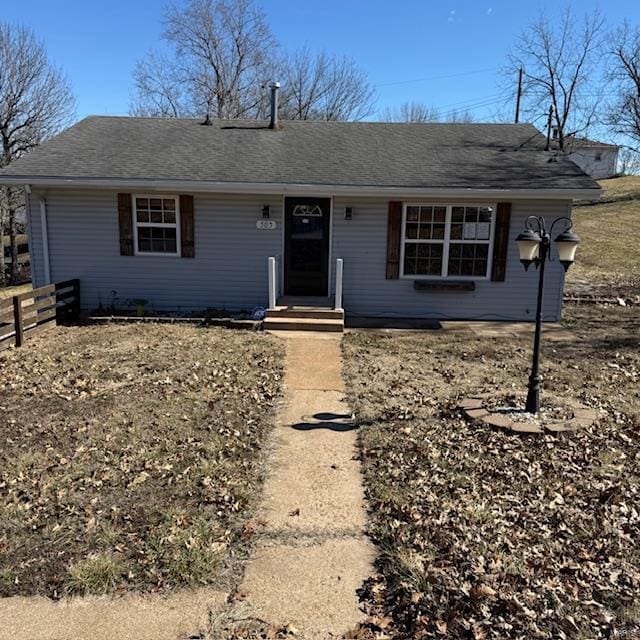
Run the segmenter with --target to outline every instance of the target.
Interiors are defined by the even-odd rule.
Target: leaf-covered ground
[[[206,584],[225,585],[229,580],[242,546],[242,530],[257,496],[262,473],[261,447],[273,420],[274,404],[280,390],[283,353],[277,341],[268,335],[171,325],[62,327],[29,341],[23,348],[0,352],[0,595],[37,594],[53,596],[130,590],[151,590]]]
[[[542,364],[544,387],[558,396],[570,396],[601,410],[601,417],[591,429],[559,435],[518,436],[465,422],[455,405],[470,392],[525,388],[531,347],[512,338],[484,338],[456,333],[423,333],[403,334],[351,333],[345,339],[346,371],[350,400],[361,424],[359,441],[371,516],[370,532],[379,549],[378,572],[363,592],[371,615],[368,626],[353,637],[506,639],[607,638],[640,630],[640,308],[571,307],[566,310],[566,323],[576,334],[575,342],[545,343]]]

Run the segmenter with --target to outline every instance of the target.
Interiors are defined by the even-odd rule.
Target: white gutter
[[[221,182],[215,181],[79,178],[31,177],[0,177],[0,184],[11,185],[30,183],[37,186],[51,188],[96,188],[129,190],[160,191],[254,194],[261,195],[290,195],[364,197],[380,197],[406,200],[410,198],[483,198],[495,200],[512,199],[544,200],[551,199],[595,199],[602,193],[602,189],[564,189],[560,188],[544,189],[494,189],[385,187],[367,186],[272,183]]]
[[[46,200],[42,197],[39,202],[40,206],[40,221],[42,237],[43,257],[44,274],[45,284],[46,285],[51,283],[50,270],[49,244],[48,237],[47,212]]]

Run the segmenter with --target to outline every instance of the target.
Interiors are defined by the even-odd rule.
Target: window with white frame
[[[495,206],[477,205],[412,204],[405,204],[403,214],[402,273],[403,277],[441,278],[445,277],[462,278],[488,278],[495,223]]]
[[[137,254],[158,254],[179,255],[180,240],[179,233],[179,198],[175,196],[155,196],[135,195],[134,200],[134,212],[135,246]]]

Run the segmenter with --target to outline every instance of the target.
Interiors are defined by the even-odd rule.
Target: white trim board
[[[26,185],[56,188],[96,188],[149,191],[167,191],[188,193],[205,192],[214,193],[307,196],[311,193],[320,197],[340,196],[381,197],[392,199],[429,198],[466,198],[487,199],[495,201],[522,199],[528,200],[549,199],[595,199],[602,193],[601,189],[542,188],[512,189],[438,188],[395,187],[376,186],[264,183],[215,182],[209,181],[93,178],[25,177],[0,177],[0,184],[11,185]]]

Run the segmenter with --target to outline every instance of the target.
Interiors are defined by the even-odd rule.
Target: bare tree
[[[351,58],[334,56],[322,51],[314,54],[306,46],[282,62],[280,69],[283,87],[282,104],[282,118],[287,119],[306,120],[310,119],[323,120],[361,120],[373,112],[374,91],[365,74]]]
[[[456,111],[456,110],[451,111],[445,119],[446,122],[453,123],[472,123],[476,120],[473,115],[468,109]]]
[[[172,47],[173,54],[168,57],[152,52],[136,65],[133,76],[135,90],[130,106],[131,114],[170,117],[204,115],[221,118],[260,118],[266,115],[269,101],[266,86],[270,80],[279,79],[283,86],[281,116],[285,119],[324,119],[328,120],[361,119],[372,113],[373,90],[365,75],[352,60],[329,55],[325,51],[313,55],[307,47],[287,58],[282,58],[277,44],[268,26],[264,12],[250,0],[186,0],[185,6],[171,5],[166,12],[164,38]]]
[[[64,74],[49,61],[44,46],[29,28],[0,23],[0,138],[2,145],[0,149],[0,167],[5,167],[69,124],[74,113],[75,101],[68,81]],[[4,199],[4,208],[0,213],[0,225],[7,221],[11,250],[11,278],[16,279],[18,268],[18,257],[16,220],[17,198],[15,189],[5,188]],[[4,279],[4,261],[1,270]]]
[[[556,23],[543,14],[523,31],[508,58],[509,65],[505,70],[509,78],[515,79],[519,68],[524,68],[523,97],[523,112],[532,120],[539,118],[543,112],[553,106],[553,125],[557,133],[557,145],[564,150],[573,134],[586,131],[596,118],[601,88],[594,81],[604,36],[604,18],[599,11],[587,14],[580,20],[576,19],[569,6],[561,14]]]
[[[412,101],[408,101],[401,104],[397,107],[390,108],[390,107],[385,108],[382,115],[383,120],[387,122],[436,122],[440,120],[440,114],[437,109],[421,102]]]
[[[610,35],[608,46],[613,62],[608,74],[609,79],[615,86],[616,99],[609,107],[605,120],[610,127],[617,133],[632,138],[635,151],[640,151],[640,27],[633,28],[626,22]]]
[[[136,116],[161,117],[178,117],[202,115],[195,112],[188,93],[189,89],[187,82],[182,77],[174,60],[170,58],[151,51],[146,58],[137,62],[133,72],[134,83],[136,88],[136,94],[131,104],[130,113]]]
[[[256,117],[264,108],[265,94],[262,88],[271,78],[277,53],[276,44],[266,20],[265,13],[250,0],[188,0],[184,6],[175,4],[169,6],[165,14],[163,38],[173,47],[173,58],[169,59],[152,53],[138,64],[134,72],[135,95],[131,105],[132,113],[146,115],[181,116],[198,114],[222,118]]]

